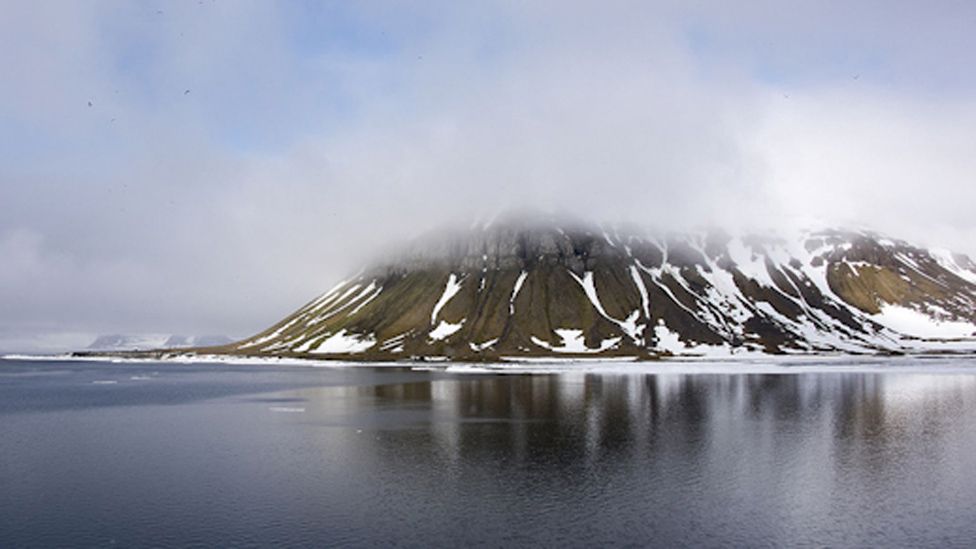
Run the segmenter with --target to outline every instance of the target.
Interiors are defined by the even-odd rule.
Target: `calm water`
[[[643,374],[459,375],[392,369],[328,369],[211,365],[63,363],[0,361],[0,546],[240,546],[431,545],[886,546],[972,547],[976,542],[976,374],[844,373],[785,375],[649,375]]]

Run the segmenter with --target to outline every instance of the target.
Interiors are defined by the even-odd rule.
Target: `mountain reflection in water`
[[[667,375],[569,373],[540,375],[464,375],[371,368],[327,369],[249,367],[91,364],[84,367],[7,363],[0,370],[0,486],[0,545],[179,545],[401,544],[406,545],[580,545],[609,544],[728,546],[801,545],[967,546],[976,533],[976,374],[837,373],[786,375]]]

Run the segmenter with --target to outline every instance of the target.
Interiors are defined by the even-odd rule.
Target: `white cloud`
[[[965,70],[971,36],[959,30],[971,11],[962,6],[954,19],[928,12],[803,10],[688,8],[682,3],[478,4],[412,5],[361,4],[344,8],[342,27],[329,12],[317,19],[290,5],[257,3],[173,4],[161,16],[145,5],[85,4],[44,11],[27,2],[13,4],[0,21],[0,68],[14,83],[0,88],[0,310],[3,330],[188,332],[241,334],[260,329],[355,267],[375,248],[442,222],[512,205],[534,206],[666,226],[759,219],[776,225],[799,215],[878,226],[894,234],[974,252],[976,225],[966,211],[974,198],[974,110]],[[319,33],[309,20],[333,25]],[[919,32],[899,39],[906,25]],[[918,86],[914,74],[936,84]]]
[[[830,89],[794,95],[787,101],[771,95],[761,128],[752,136],[755,155],[762,159],[765,167],[764,182],[777,208],[790,215],[814,214],[838,223],[864,225],[919,242],[952,247],[968,253],[976,252],[976,227],[972,215],[972,205],[976,203],[976,186],[973,179],[976,168],[976,102],[967,100],[935,103],[914,98],[892,96],[879,89]]]

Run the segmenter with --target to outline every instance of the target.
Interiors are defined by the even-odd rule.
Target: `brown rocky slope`
[[[363,360],[443,359],[474,360],[544,357],[652,357],[677,355],[712,356],[757,353],[889,353],[976,349],[976,265],[965,256],[927,250],[869,232],[832,230],[808,231],[786,238],[733,236],[717,231],[655,237],[636,229],[608,228],[580,223],[558,223],[547,218],[538,221],[508,220],[446,236],[421,240],[394,259],[369,268],[343,282],[260,334],[207,352],[262,356],[285,356]]]

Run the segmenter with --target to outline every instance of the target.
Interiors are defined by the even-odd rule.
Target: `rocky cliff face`
[[[328,357],[374,360],[445,357],[460,360],[494,360],[506,357],[632,356],[645,358],[675,355],[709,356],[753,353],[878,352],[948,351],[976,348],[976,265],[964,256],[920,248],[868,232],[829,230],[807,232],[786,238],[732,236],[718,231],[654,237],[632,228],[607,229],[576,223],[508,221],[445,237],[423,239],[389,262],[378,264],[341,283],[263,333],[221,349],[225,352],[253,355]]]

